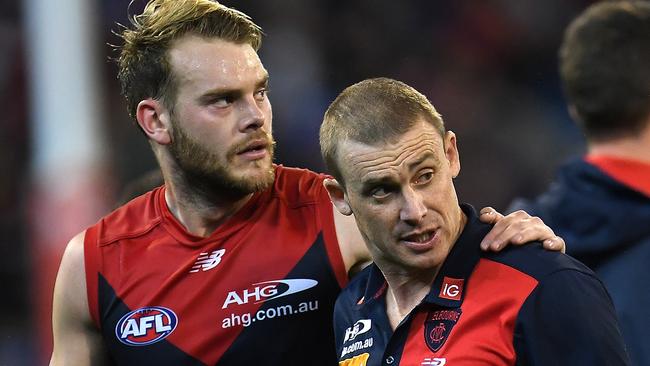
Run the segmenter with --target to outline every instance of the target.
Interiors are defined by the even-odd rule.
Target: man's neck
[[[609,141],[599,142],[594,142],[592,141],[588,143],[588,153],[591,155],[595,155],[608,156],[650,163],[650,123],[641,133],[636,136],[617,139]]]
[[[176,219],[184,226],[189,233],[201,237],[206,237],[210,235],[222,224],[246,204],[253,194],[238,193],[234,191],[219,191],[215,185],[204,184],[204,182],[190,182],[184,174],[180,174],[180,169],[173,160],[162,153],[158,158],[165,183],[165,199],[167,206]]]
[[[416,274],[410,273],[384,273],[388,286],[386,294],[386,305],[387,313],[392,329],[396,329],[399,324],[422,300],[429,292],[434,281],[439,268]]]
[[[202,237],[207,237],[229,218],[233,215],[246,204],[253,194],[249,194],[242,197],[228,197],[212,195],[208,197],[197,192],[193,192],[189,187],[180,187],[172,182],[166,182],[165,200],[170,211],[174,216],[186,229],[191,234]]]

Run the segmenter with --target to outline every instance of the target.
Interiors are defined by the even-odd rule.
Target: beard
[[[170,152],[178,167],[176,174],[181,176],[182,180],[186,181],[188,189],[195,190],[204,196],[222,195],[226,194],[232,197],[240,197],[267,189],[273,184],[275,177],[275,171],[272,164],[275,144],[271,135],[261,130],[255,132],[245,140],[230,147],[226,152],[225,156],[220,156],[186,134],[176,121],[172,119],[173,133],[173,140],[170,146]],[[264,160],[254,162],[258,168],[257,174],[241,175],[234,174],[233,162],[238,152],[242,151],[249,142],[255,139],[263,139],[269,142],[267,150],[271,158],[268,163]]]

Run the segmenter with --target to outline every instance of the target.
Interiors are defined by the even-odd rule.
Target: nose
[[[405,222],[409,224],[417,224],[423,219],[427,212],[427,210],[422,193],[416,191],[408,187],[403,193],[403,203],[402,207],[400,211],[400,219]]]
[[[264,126],[266,117],[262,108],[264,107],[254,98],[252,97],[246,99],[242,101],[240,109],[241,112],[240,129],[242,132],[246,132],[248,130],[255,130],[259,129]]]

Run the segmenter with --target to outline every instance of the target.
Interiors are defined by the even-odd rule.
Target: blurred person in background
[[[352,217],[336,213],[323,186],[325,175],[273,164],[274,142],[271,133],[271,106],[267,97],[268,75],[257,54],[261,41],[261,30],[248,16],[210,0],[157,0],[149,2],[142,13],[132,18],[133,28],[122,31],[124,42],[119,59],[119,76],[129,112],[149,141],[158,162],[165,184],[127,203],[71,239],[64,254],[55,286],[53,313],[54,345],[51,365],[103,364],[110,361],[121,364],[191,365],[196,364],[334,364],[336,360],[331,324],[334,299],[352,275],[371,259]],[[499,250],[508,242],[521,243],[539,239],[554,250],[562,250],[565,243],[540,221],[520,212],[503,219],[493,211],[483,217],[490,222],[499,219],[485,244]]]
[[[650,365],[650,277],[648,267],[650,260],[650,2],[646,1],[598,2],[588,8],[570,24],[566,30],[559,54],[560,72],[570,112],[587,139],[587,154],[582,158],[570,161],[559,169],[557,177],[547,191],[532,201],[516,200],[510,210],[523,209],[540,217],[567,241],[568,253],[590,266],[605,283],[613,299],[633,365]]]

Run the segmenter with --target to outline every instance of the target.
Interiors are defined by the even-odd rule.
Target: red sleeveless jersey
[[[116,364],[195,365],[291,365],[295,364],[324,365],[336,364],[332,327],[333,304],[347,277],[335,234],[332,207],[322,183],[325,176],[305,170],[277,166],[275,183],[271,188],[254,195],[244,207],[208,237],[202,238],[188,233],[169,211],[164,198],[165,187],[160,187],[137,198],[108,215],[85,232],[85,264],[90,314],[101,332],[110,356]]]

